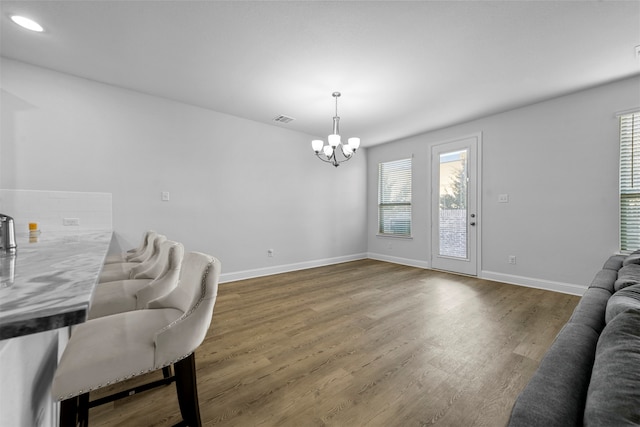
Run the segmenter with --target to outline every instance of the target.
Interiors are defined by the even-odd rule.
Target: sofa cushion
[[[603,269],[608,269],[612,270],[617,271],[621,268],[624,260],[625,260],[626,256],[624,255],[613,255],[608,258],[603,267]]]
[[[631,309],[621,313],[611,320],[604,329],[598,342],[590,384],[588,390],[584,415],[584,426],[624,426],[640,424],[640,357],[640,309]]]
[[[640,285],[631,285],[617,292],[611,297],[607,303],[605,318],[605,322],[609,323],[614,317],[630,308],[635,308],[640,309]]]
[[[584,406],[598,338],[598,333],[588,326],[577,323],[567,323],[560,332],[541,362],[539,367],[527,385],[518,397],[512,410],[509,426],[515,427],[534,426],[576,426],[581,425],[584,412]]]
[[[607,303],[612,294],[607,290],[593,287],[586,290],[572,314],[568,322],[582,324],[590,327],[599,334],[605,326],[605,314]]]
[[[622,267],[618,272],[618,278],[614,284],[615,292],[628,286],[635,285],[640,283],[640,265],[636,264],[629,264]]]
[[[622,265],[625,266],[631,264],[640,264],[640,253],[633,253],[626,257],[625,258]]]
[[[603,269],[597,272],[589,288],[599,288],[607,290],[611,295],[614,291],[614,284],[618,277],[618,274],[617,270],[607,269]]]

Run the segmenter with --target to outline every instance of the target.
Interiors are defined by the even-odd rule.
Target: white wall
[[[121,249],[137,246],[144,230],[153,229],[183,243],[187,251],[202,251],[218,257],[223,263],[223,281],[363,257],[366,251],[366,149],[347,164],[335,168],[316,159],[310,147],[313,136],[95,82],[1,58],[1,95],[0,188],[6,189],[99,192],[112,193],[113,224]],[[170,191],[170,202],[161,201],[161,191]],[[276,250],[273,258],[266,257],[268,248]]]
[[[430,148],[433,144],[482,132],[482,203],[478,219],[482,226],[481,266],[480,277],[580,294],[610,254],[618,250],[618,122],[615,113],[640,106],[640,78],[635,77],[445,129],[370,148],[368,152],[368,250],[371,257],[424,266],[430,265]],[[377,163],[413,155],[413,240],[402,240],[377,237]],[[498,203],[498,194],[509,193],[510,203]],[[517,255],[517,265],[507,264],[508,255]]]
[[[640,78],[628,79],[449,128],[362,150],[354,160],[336,169],[315,159],[308,145],[312,136],[58,73],[2,58],[1,81],[0,188],[113,193],[113,227],[122,248],[136,246],[144,229],[152,228],[184,243],[187,249],[208,252],[223,260],[223,281],[361,257],[367,253],[373,257],[429,267],[430,257],[429,149],[435,143],[482,132],[482,237],[480,277],[579,293],[618,245],[618,165],[617,112],[640,106]],[[376,237],[377,211],[377,163],[414,154],[413,240],[392,240],[392,249],[388,249],[388,239]],[[510,204],[498,204],[497,194],[509,193]],[[170,191],[171,201],[162,203],[159,192]],[[507,255],[517,255],[518,264],[508,265]],[[275,258],[266,257],[267,248],[275,249]]]

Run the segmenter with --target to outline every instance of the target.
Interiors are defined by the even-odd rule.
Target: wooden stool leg
[[[78,421],[80,427],[88,427],[89,423],[89,393],[84,393],[78,397]]]
[[[174,368],[176,380],[176,388],[180,410],[184,421],[191,427],[201,427],[201,421],[198,400],[195,361],[195,356],[193,353],[189,356],[174,364]]]
[[[78,409],[78,396],[67,399],[60,402],[60,427],[77,427]]]

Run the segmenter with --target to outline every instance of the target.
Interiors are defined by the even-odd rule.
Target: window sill
[[[400,235],[390,234],[382,234],[378,233],[377,235],[376,233],[376,237],[381,238],[387,238],[400,239],[411,240],[414,238],[411,236]]]

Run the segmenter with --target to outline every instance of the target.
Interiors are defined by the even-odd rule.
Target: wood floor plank
[[[207,426],[496,426],[506,424],[514,400],[534,372],[540,360],[578,302],[579,297],[371,260],[364,260],[220,285],[212,325],[204,342],[195,354],[202,421]],[[174,386],[167,386],[89,411],[92,426],[170,426],[180,419]]]

